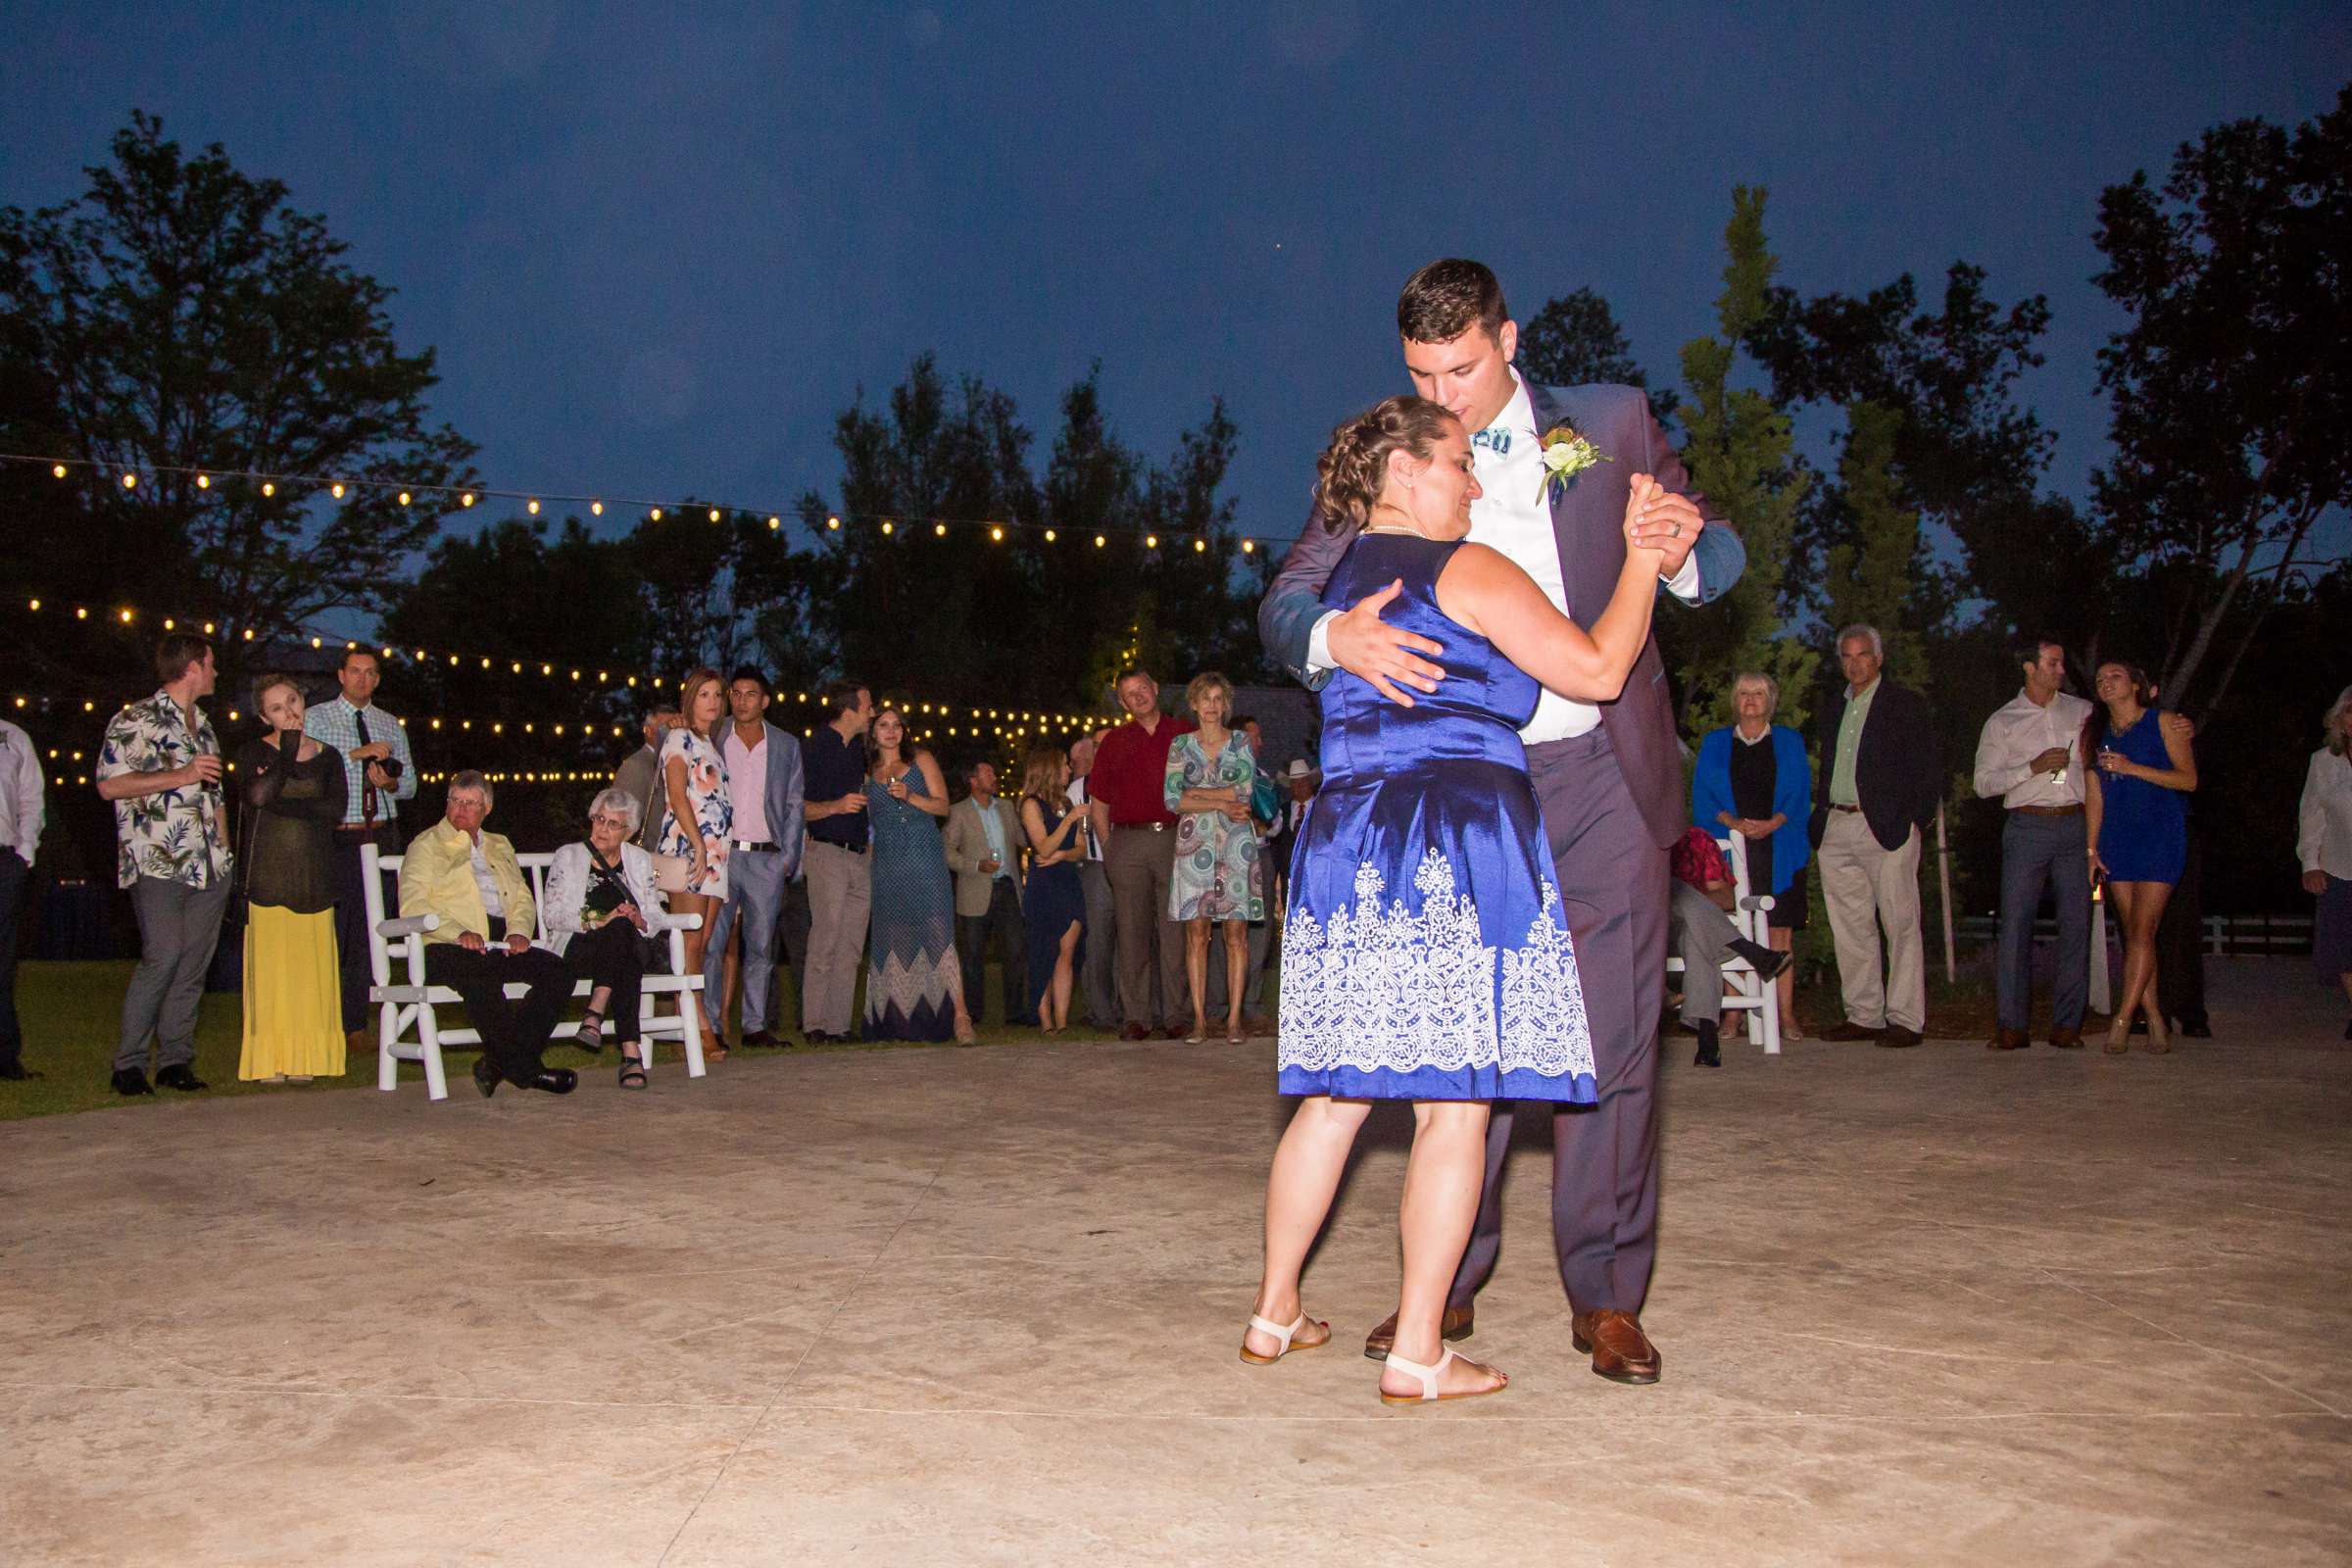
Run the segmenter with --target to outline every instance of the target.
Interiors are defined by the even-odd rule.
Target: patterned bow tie
[[[1513,434],[1508,428],[1497,424],[1482,429],[1471,438],[1474,449],[1482,447],[1494,451],[1497,456],[1507,456],[1512,444]]]

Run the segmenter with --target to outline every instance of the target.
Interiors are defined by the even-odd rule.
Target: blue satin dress
[[[1279,1087],[1283,1094],[1383,1099],[1473,1100],[1523,1099],[1589,1103],[1596,1099],[1591,1034],[1575,957],[1552,880],[1550,849],[1517,731],[1536,709],[1539,684],[1487,641],[1446,617],[1435,605],[1434,582],[1458,546],[1403,535],[1360,534],[1329,580],[1321,602],[1337,610],[1399,578],[1403,588],[1383,618],[1440,642],[1447,679],[1409,708],[1389,702],[1362,679],[1339,670],[1322,692],[1321,757],[1324,781],[1298,829],[1280,980]]]
[[[2176,886],[2183,873],[2186,850],[2186,795],[2138,778],[2101,773],[2099,780],[2102,803],[2102,819],[2098,847],[2110,880],[2122,882],[2155,882]],[[2157,710],[2148,710],[2128,730],[2107,735],[2101,745],[2136,762],[2161,771],[2172,766]]]

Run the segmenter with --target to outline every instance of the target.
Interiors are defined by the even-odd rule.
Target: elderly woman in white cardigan
[[[620,1048],[619,1083],[623,1089],[643,1089],[647,1081],[641,1030],[640,987],[647,960],[650,912],[663,909],[650,854],[633,842],[643,809],[628,791],[608,787],[591,803],[587,842],[565,845],[555,853],[546,882],[543,921],[549,947],[564,957],[574,973],[591,981],[591,998],[577,1037],[582,1048],[601,1052],[608,1014]]]

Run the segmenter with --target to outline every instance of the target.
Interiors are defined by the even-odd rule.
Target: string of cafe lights
[[[404,661],[420,668],[429,666],[497,671],[502,665],[510,675],[564,681],[567,683],[667,694],[662,684],[638,674],[556,661],[458,653],[297,632],[291,638],[314,651],[369,649],[385,662]],[[20,599],[27,613],[66,615],[75,620],[134,628],[153,625],[168,633],[183,629],[179,616],[155,616],[132,606],[102,607],[39,597]],[[1000,720],[1069,729],[1096,726],[1104,721],[1102,715],[1043,709],[980,708],[968,708],[968,721]],[[943,718],[967,710],[956,705],[907,699],[908,711]],[[226,638],[227,634],[217,621],[188,618],[184,629]],[[820,701],[820,693],[776,691],[774,701],[780,705],[789,700],[805,705]],[[12,707],[23,710],[36,701],[53,707],[55,699],[11,694]],[[236,640],[257,642],[256,629],[245,627]],[[84,701],[81,710],[95,712],[96,703]],[[575,724],[571,728],[585,732],[595,727]],[[564,726],[556,725],[553,733],[564,734]]]
[[[658,522],[670,515],[689,516],[700,510],[714,524],[730,514],[762,516],[771,531],[782,531],[785,513],[702,500],[682,501],[415,482],[393,479],[143,464],[104,464],[92,459],[61,459],[25,454],[0,454],[0,463],[43,466],[61,482],[82,471],[128,492],[165,477],[190,479],[199,491],[237,482],[270,500],[283,487],[290,494],[323,491],[337,501],[361,489],[393,494],[403,508],[425,496],[457,499],[460,511],[493,499],[518,502],[535,517],[549,505],[585,506],[592,516],[605,516],[609,506],[622,514],[636,514]],[[1171,549],[1189,541],[1194,553],[1206,554],[1210,543],[1205,536],[1124,527],[1073,531],[1016,518],[968,518],[828,511],[823,529],[838,533],[848,524],[871,524],[883,537],[948,537],[952,530],[986,530],[992,542],[1002,543],[1014,532],[1031,533],[1054,545],[1067,533],[1074,542],[1090,538],[1095,549],[1106,548],[1111,538],[1141,538],[1147,550],[1159,551],[1164,537]],[[1238,552],[1247,557],[1287,541],[1237,536]]]

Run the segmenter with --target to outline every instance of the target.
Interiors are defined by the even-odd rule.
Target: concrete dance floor
[[[1383,1113],[1307,1282],[1309,1310],[1335,1321],[1338,1348],[1254,1370],[1234,1354],[1253,1283],[1261,1183],[1284,1107],[1270,1093],[1269,1047],[1074,1044],[766,1057],[624,1097],[603,1072],[568,1102],[512,1093],[427,1104],[419,1088],[172,1104],[9,1124],[0,1137],[0,1562],[385,1564],[1539,1563],[2171,1564],[2340,1562],[2352,1534],[2351,1045],[2300,964],[2216,963],[2217,1042],[2169,1056],[1986,1053],[1976,1040],[1902,1052],[1803,1043],[1776,1061],[1740,1048],[1706,1074],[1669,1038],[1664,1245],[1647,1314],[1667,1377],[1649,1391],[1607,1385],[1571,1351],[1546,1221],[1547,1128],[1513,1155],[1504,1255],[1469,1346],[1514,1374],[1507,1395],[1428,1411],[1384,1410],[1356,1343],[1394,1301],[1394,1212],[1409,1117]]]

